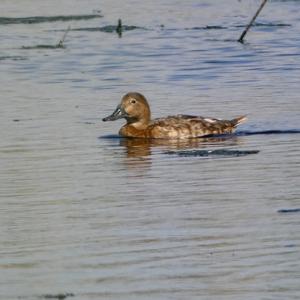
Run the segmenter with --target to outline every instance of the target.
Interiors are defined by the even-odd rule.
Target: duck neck
[[[134,127],[139,130],[142,130],[146,128],[149,124],[151,119],[150,112],[145,113],[147,114],[144,113],[142,117],[138,118],[128,118],[127,121],[127,125],[133,126]]]

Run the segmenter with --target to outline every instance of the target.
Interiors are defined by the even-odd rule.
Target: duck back
[[[205,118],[200,116],[182,115],[177,115],[175,116],[169,116],[165,118],[159,118],[152,121],[148,127],[149,135],[159,138],[193,138],[216,134],[227,134],[232,133],[234,129],[239,123],[239,119],[227,120],[221,120],[213,118]]]

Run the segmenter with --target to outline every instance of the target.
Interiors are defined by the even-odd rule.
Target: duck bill
[[[114,121],[119,119],[124,118],[128,115],[127,114],[121,106],[119,106],[121,105],[117,106],[116,110],[110,115],[102,119],[104,122],[107,121]]]

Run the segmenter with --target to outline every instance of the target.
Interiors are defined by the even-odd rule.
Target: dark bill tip
[[[120,105],[119,105],[114,112],[110,115],[102,119],[102,121],[106,122],[107,121],[111,121],[118,120],[118,119],[126,117],[127,115],[126,113]]]

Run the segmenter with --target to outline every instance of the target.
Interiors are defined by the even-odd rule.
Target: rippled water
[[[247,36],[245,45],[236,42],[244,27],[256,10],[261,1],[133,1],[63,1],[11,0],[0,2],[1,139],[0,144],[0,299],[281,299],[299,299],[300,291],[299,185],[300,73],[299,1],[269,1]],[[180,113],[226,118],[247,113],[249,121],[241,126],[235,136],[183,141],[145,141],[121,139],[115,136],[123,121],[102,123],[101,119],[113,111],[122,95],[129,91],[140,91],[149,99],[154,117]],[[115,31],[120,17],[124,25],[121,39]],[[70,29],[62,47],[56,47],[69,25]]]

